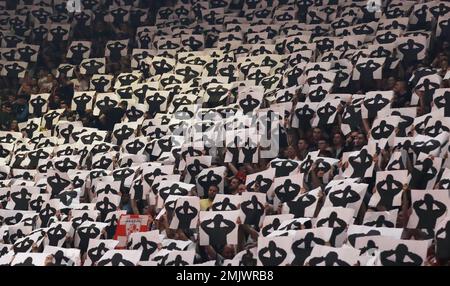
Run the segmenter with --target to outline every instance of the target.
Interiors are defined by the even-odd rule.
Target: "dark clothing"
[[[125,110],[121,108],[117,107],[116,107],[109,110],[105,113],[106,119],[106,121],[105,126],[106,130],[111,131],[114,129],[114,125],[121,122],[121,120],[125,113]]]
[[[410,91],[406,91],[404,94],[398,95],[395,97],[393,102],[392,103],[392,108],[398,108],[405,107],[407,103],[411,102],[412,93]]]

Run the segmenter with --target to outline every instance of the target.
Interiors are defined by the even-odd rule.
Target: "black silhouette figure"
[[[43,204],[45,201],[46,200],[43,200],[42,196],[38,196],[36,199],[32,200],[30,200],[29,207],[29,209],[38,213],[41,209]]]
[[[289,160],[282,160],[284,161],[280,161],[272,162],[271,165],[272,168],[275,168],[275,177],[283,177],[288,176],[299,166],[297,162]]]
[[[243,146],[241,149],[244,156],[243,161],[243,163],[253,163],[254,161],[254,156],[255,154],[258,150],[257,146],[253,147],[251,146],[254,145],[250,140],[247,140],[247,141],[244,148]]]
[[[141,236],[141,237],[140,241],[133,246],[132,249],[136,250],[138,249],[142,249],[142,254],[140,260],[141,261],[147,261],[151,258],[149,257],[158,250],[158,246],[155,242],[148,240],[147,239],[145,236]]]
[[[183,196],[187,195],[188,191],[180,186],[180,185],[175,183],[175,184],[171,185],[173,186],[161,188],[160,193],[160,195],[163,199],[165,201],[169,195],[179,195]]]
[[[222,179],[221,175],[215,174],[213,170],[210,170],[209,172],[204,175],[198,177],[198,183],[202,186],[203,190],[208,190],[210,186],[217,186],[221,183]]]
[[[185,266],[189,265],[189,263],[183,260],[181,256],[182,255],[177,255],[174,261],[171,261],[166,264],[166,266]]]
[[[213,204],[212,205],[211,207],[212,211],[226,211],[237,210],[237,206],[231,203],[229,197],[228,199],[227,197],[222,200],[224,201],[217,202]]]
[[[364,105],[366,108],[368,112],[368,118],[371,119],[375,118],[378,112],[390,103],[388,99],[383,97],[381,94],[376,94],[375,97],[368,99],[364,101]]]
[[[260,202],[258,200],[257,196],[253,195],[250,200],[246,201],[241,204],[241,208],[244,213],[246,217],[245,216],[244,224],[253,225],[258,225],[262,215],[264,214],[264,205]]]
[[[15,62],[13,63],[4,65],[4,68],[7,72],[7,77],[16,78],[18,78],[20,73],[21,73],[26,69],[17,63]]]
[[[380,196],[380,200],[378,204],[385,207],[387,210],[391,210],[393,207],[393,201],[396,196],[400,193],[402,192],[403,186],[401,182],[395,180],[393,176],[391,174],[387,175],[386,179],[381,181],[376,184],[376,188],[378,193]]]
[[[315,257],[309,260],[308,264],[311,266],[316,266],[322,263],[326,266],[336,266],[334,265],[341,266],[351,266],[346,262],[338,258],[338,254],[335,252],[331,251],[324,257]]]
[[[310,232],[306,234],[304,238],[298,240],[293,243],[291,248],[295,256],[294,260],[292,261],[292,265],[297,266],[303,266],[305,261],[310,255],[314,246],[317,245],[325,245],[325,241],[319,237],[315,237],[314,233]]]
[[[73,99],[77,106],[77,110],[80,110],[85,111],[86,109],[87,104],[92,100],[92,97],[87,95],[88,94],[84,93],[80,96],[76,97]]]
[[[395,227],[395,224],[390,221],[386,219],[384,215],[380,215],[376,220],[372,221],[370,221],[363,224],[367,226],[378,227],[388,227],[392,228]]]
[[[316,197],[310,194],[304,194],[306,195],[300,196],[297,200],[287,201],[286,203],[289,209],[289,213],[294,215],[295,218],[304,217],[305,215],[305,211],[308,207],[313,205],[316,201]]]
[[[409,63],[413,61],[418,59],[418,54],[425,48],[423,44],[417,42],[412,39],[408,39],[405,43],[398,45],[398,49],[404,56],[403,61],[407,63]]]
[[[190,179],[189,183],[191,183],[191,184],[195,183],[195,177],[204,169],[209,167],[207,165],[200,162],[200,160],[196,159],[194,159],[194,161],[186,167],[186,168],[190,175],[191,176]]]
[[[116,42],[108,44],[107,47],[110,51],[110,60],[113,61],[119,61],[122,55],[121,54],[122,50],[126,48],[128,46],[118,41],[116,41]]]
[[[100,69],[105,65],[101,62],[99,62],[94,59],[91,59],[91,60],[81,63],[81,66],[86,70],[86,74],[89,75],[97,74],[100,73]]]
[[[371,132],[372,137],[376,140],[385,139],[387,139],[393,132],[395,128],[394,126],[389,124],[384,120],[382,120],[379,125],[373,128]]]
[[[63,229],[61,224],[58,224],[57,226],[50,228],[47,232],[47,237],[49,241],[49,245],[52,246],[58,246],[58,242],[62,239],[66,237],[67,233],[68,232],[64,229]]]
[[[394,250],[390,250],[384,251],[380,253],[380,261],[383,266],[420,266],[424,260],[420,256],[414,253],[410,252],[407,246],[403,244],[399,244]],[[404,261],[407,259],[413,261]]]
[[[64,36],[67,34],[68,34],[68,30],[67,30],[60,26],[55,27],[57,28],[50,29],[50,32],[53,36],[53,41],[55,42],[59,42],[63,41]]]
[[[283,249],[278,247],[277,246],[274,241],[270,241],[267,247],[262,248],[258,253],[258,256],[263,266],[279,266],[284,261],[287,256],[287,252]],[[268,254],[268,256],[265,255]]]
[[[331,193],[330,192],[329,198],[332,203],[334,207],[347,207],[347,205],[354,203],[360,200],[360,196],[357,192],[352,190],[351,187],[352,186],[348,186],[342,190],[338,190]]]
[[[92,263],[91,266],[93,266],[96,262],[100,260],[103,255],[109,250],[104,242],[100,242],[99,245],[88,250],[87,253],[88,257],[90,258]]]
[[[91,80],[92,85],[94,85],[95,91],[100,92],[104,92],[107,90],[106,87],[110,82],[105,76],[98,76],[100,77]]]
[[[104,266],[108,265],[113,266],[134,266],[136,265],[132,262],[123,258],[122,254],[118,253],[116,253],[110,258],[102,260],[97,263],[97,266]]]
[[[19,192],[15,192],[11,193],[10,197],[13,202],[15,203],[14,210],[28,210],[29,203],[31,196],[31,195],[27,190],[26,188],[22,188]]]
[[[173,66],[168,63],[165,59],[160,60],[162,61],[153,61],[152,63],[152,67],[153,67],[155,71],[155,75],[162,74],[170,72],[173,68]]]
[[[134,129],[129,127],[126,125],[122,125],[120,128],[113,131],[113,134],[117,141],[116,145],[120,145],[124,142],[122,141],[129,139],[133,134],[135,130]]]
[[[108,213],[117,210],[117,206],[111,202],[110,201],[108,197],[104,197],[103,200],[96,203],[96,209],[100,211],[101,215],[101,219],[102,221],[107,218],[106,217]]]
[[[201,227],[209,237],[209,241],[211,246],[218,248],[220,248],[226,245],[227,239],[227,235],[235,229],[236,225],[235,223],[231,221],[224,218],[222,214],[216,214],[214,218],[203,221],[200,225]],[[212,226],[209,225],[212,224]]]
[[[367,153],[369,152],[365,149],[362,149],[358,155],[349,157],[348,161],[350,165],[351,165],[353,169],[353,174],[350,176],[353,178],[364,178],[367,170],[373,163],[372,156]]]
[[[96,224],[91,224],[87,226],[80,227],[76,230],[80,240],[79,239],[79,244],[78,248],[80,249],[82,253],[86,252],[88,245],[89,239],[97,239],[100,234],[100,230],[94,225]]]
[[[194,207],[190,205],[188,201],[184,201],[182,206],[175,208],[175,214],[177,217],[179,221],[178,228],[181,229],[185,230],[186,229],[190,229],[191,223],[193,219],[197,216],[198,212],[198,210]]]
[[[71,259],[65,256],[63,251],[62,250],[58,250],[54,255],[53,253],[54,265],[61,266],[72,266],[74,263]]]
[[[340,219],[335,211],[332,211],[329,216],[325,218],[323,218],[317,221],[317,227],[323,226],[327,226],[333,228],[332,234],[330,240],[330,244],[335,247],[337,236],[346,230],[347,224],[344,220]]]
[[[450,221],[447,221],[447,222],[444,227],[441,228],[437,230],[435,239],[436,241],[436,257],[440,259],[447,260],[450,256]]]
[[[69,186],[70,186],[71,182],[70,181],[63,178],[57,173],[56,172],[53,176],[49,176],[47,179],[47,182],[50,186],[52,190],[52,198],[56,196],[62,191]]]
[[[70,48],[70,50],[72,53],[72,62],[77,65],[80,64],[83,59],[86,52],[90,50],[89,47],[84,46],[83,43],[77,43],[76,45],[72,45]]]
[[[119,8],[113,10],[109,13],[111,14],[113,18],[113,22],[115,25],[119,25],[125,22],[125,17],[128,13],[128,11],[124,9],[119,7]]]
[[[412,179],[410,185],[411,189],[426,189],[428,182],[432,180],[437,175],[438,171],[433,165],[433,161],[431,158],[427,158],[420,162],[415,162],[418,166],[422,165],[421,171],[416,167],[415,166],[412,172]]]
[[[438,218],[445,214],[447,210],[447,208],[445,204],[441,202],[434,199],[432,195],[428,194],[425,194],[424,198],[413,203],[412,207],[416,213],[419,219],[417,226],[417,228],[422,229],[434,229],[436,225]]]
[[[291,179],[286,179],[284,183],[280,186],[276,187],[274,191],[276,195],[282,203],[292,201],[299,194],[300,190],[300,185],[298,185],[292,182]]]
[[[261,232],[265,237],[272,233],[274,231],[278,230],[281,225],[279,218],[274,218],[273,221],[262,228]]]
[[[221,85],[216,85],[218,86],[211,87],[206,89],[206,93],[209,95],[208,102],[209,106],[214,107],[222,105],[226,99],[228,94],[229,90]]]
[[[97,169],[103,169],[105,170],[109,168],[109,167],[112,163],[113,162],[112,159],[108,158],[104,156],[102,156],[98,161],[94,162],[93,161],[92,168]]]
[[[39,217],[41,221],[41,227],[47,227],[49,224],[50,220],[56,213],[56,209],[52,207],[51,207],[49,203],[47,203],[45,207],[41,209],[39,213]]]
[[[323,106],[317,109],[317,116],[319,116],[319,119],[318,126],[324,126],[330,123],[329,120],[334,113],[335,115],[335,113],[337,109],[334,105],[333,107],[329,101],[328,103],[327,103]],[[314,113],[310,113],[311,115]]]
[[[247,186],[247,191],[252,192],[255,185],[259,185],[259,192],[263,193],[267,193],[267,192],[270,188],[273,182],[272,181],[270,178],[265,178],[261,175],[258,175],[255,179],[254,181],[250,182]]]
[[[15,253],[23,252],[27,252],[32,246],[35,242],[29,237],[28,236],[21,240],[21,241],[14,244],[13,249]]]
[[[31,257],[27,257],[23,262],[15,264],[14,266],[35,266],[35,264],[33,264],[33,259]]]
[[[57,196],[62,204],[66,206],[70,206],[75,198],[77,198],[78,195],[76,191],[63,191]]]

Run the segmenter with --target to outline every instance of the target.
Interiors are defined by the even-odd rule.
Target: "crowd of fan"
[[[412,146],[402,168],[389,169],[394,154],[405,147],[392,144],[397,137],[413,138],[424,133],[425,127],[418,129],[411,121],[406,134],[401,135],[397,125],[395,131],[398,134],[386,140],[388,143],[381,148],[372,147],[374,122],[388,115],[384,109],[382,116],[369,118],[365,116],[351,117],[354,122],[344,123],[346,113],[354,106],[352,95],[364,95],[373,91],[393,91],[393,97],[390,100],[390,108],[400,110],[411,107],[416,111],[412,119],[436,112],[435,93],[439,89],[450,88],[449,71],[450,41],[448,29],[438,36],[435,35],[438,18],[429,11],[430,17],[424,22],[410,23],[407,31],[429,32],[429,45],[423,59],[408,59],[406,56],[391,68],[383,67],[382,79],[365,78],[354,79],[352,77],[346,86],[335,86],[328,93],[327,98],[333,99],[332,95],[348,94],[350,97],[335,97],[340,99],[333,122],[325,122],[325,124],[311,124],[317,115],[306,120],[299,116],[296,120],[298,104],[308,103],[309,91],[304,89],[305,82],[290,86],[283,76],[276,87],[266,91],[261,105],[261,111],[271,107],[275,102],[268,99],[279,91],[294,87],[291,98],[287,101],[289,107],[284,109],[284,117],[279,126],[279,153],[269,158],[258,157],[257,159],[244,162],[235,157],[227,160],[227,148],[202,148],[197,156],[211,156],[211,161],[202,169],[225,167],[222,186],[210,184],[202,197],[198,189],[198,181],[190,177],[186,168],[189,160],[183,157],[185,166],[177,168],[171,173],[180,175],[178,179],[168,179],[196,185],[197,187],[189,190],[189,196],[199,197],[199,213],[210,211],[218,193],[242,197],[245,192],[263,192],[262,178],[254,183],[253,174],[277,168],[273,163],[283,159],[298,164],[301,177],[297,177],[297,172],[286,173],[293,178],[301,178],[302,182],[295,182],[302,187],[295,199],[318,190],[318,201],[311,216],[306,216],[299,227],[290,230],[301,231],[317,227],[315,219],[324,215],[319,212],[326,207],[338,207],[329,204],[330,186],[342,179],[361,179],[353,183],[366,185],[361,206],[355,212],[354,219],[345,226],[365,224],[368,212],[384,212],[390,215],[392,210],[398,210],[393,227],[403,229],[401,239],[403,240],[429,240],[426,260],[420,265],[448,265],[450,256],[436,255],[435,227],[438,226],[436,220],[425,227],[410,228],[408,221],[413,212],[411,190],[449,189],[448,178],[444,177],[448,168],[448,134],[450,126],[444,119],[450,115],[446,113],[442,117],[443,124],[437,133],[427,133],[431,137],[436,138],[445,133],[446,136],[440,143],[439,152],[425,155],[433,161],[437,157],[442,159],[438,174],[428,181],[426,174],[421,173],[424,169],[416,168],[419,153]],[[387,11],[403,1],[382,1],[381,12],[369,13],[366,1],[173,1],[177,3],[164,3],[165,1],[118,1],[121,6],[123,3],[135,3],[138,8],[148,11],[148,16],[142,23],[131,18],[123,23],[107,22],[96,16],[91,25],[72,25],[70,41],[44,41],[35,43],[31,32],[23,41],[40,45],[37,61],[28,65],[24,78],[0,77],[0,129],[3,136],[9,132],[22,132],[22,138],[16,142],[26,142],[23,138],[33,139],[23,128],[32,118],[42,117],[44,114],[34,114],[29,112],[31,94],[50,94],[48,101],[48,110],[63,110],[57,120],[60,122],[82,122],[82,126],[107,131],[105,139],[109,146],[121,145],[112,133],[119,124],[130,122],[125,113],[130,109],[130,100],[117,102],[115,107],[101,110],[97,115],[92,109],[85,110],[73,107],[74,93],[91,90],[91,75],[83,74],[76,68],[71,78],[57,70],[62,63],[78,65],[80,63],[66,56],[71,41],[90,41],[92,44],[89,58],[103,58],[107,41],[130,39],[128,54],[117,59],[107,58],[105,73],[116,77],[122,73],[130,73],[135,69],[131,67],[131,50],[140,47],[135,31],[139,26],[156,26],[167,32],[172,27],[193,28],[197,23],[210,24],[195,9],[185,17],[191,20],[187,25],[177,22],[177,15],[164,20],[164,14],[158,12],[174,9],[181,6],[194,7],[197,2],[203,5],[225,5],[228,15],[245,19],[249,11],[264,10],[265,7],[271,11],[282,10],[282,7],[294,7],[296,22],[314,24],[307,12],[321,7],[336,7],[337,13],[333,19],[324,22],[330,23],[340,18],[346,5],[362,11],[353,17],[352,25],[379,22],[384,19]],[[116,210],[123,210],[127,214],[150,215],[149,230],[157,230],[162,240],[192,242],[188,249],[195,251],[195,264],[210,262],[213,266],[236,263],[240,265],[266,264],[266,265],[278,265],[276,255],[265,261],[256,250],[262,250],[258,243],[264,235],[264,218],[290,213],[285,206],[295,198],[285,201],[271,190],[266,191],[263,214],[251,224],[244,221],[245,216],[237,219],[237,243],[229,243],[227,239],[212,238],[210,233],[210,245],[200,243],[200,223],[194,227],[170,227],[175,214],[167,207],[167,211],[162,211],[161,194],[137,197],[134,187],[143,184],[146,167],[148,162],[164,162],[164,158],[142,152],[147,162],[121,161],[126,140],[123,140],[122,148],[113,147],[107,151],[117,150],[112,166],[107,168],[107,176],[111,176],[111,170],[142,166],[142,169],[133,169],[133,184],[121,182],[119,191],[121,198]],[[373,205],[370,203],[377,190],[377,172],[406,170],[410,180],[402,186],[401,203],[399,206]],[[349,152],[368,151],[374,168],[362,176],[347,176]],[[0,162],[0,165],[12,167],[2,181],[3,191],[26,181],[21,171],[15,177],[14,150]],[[41,222],[41,228],[46,231],[61,222],[71,222],[73,217],[70,208],[57,210],[53,220],[49,219],[46,225]],[[84,262],[91,244],[79,244],[73,236],[67,237],[63,244],[52,245],[69,249],[79,248]],[[98,198],[94,187],[86,187],[79,199],[80,204],[95,204]],[[424,82],[416,78],[424,70],[440,78],[436,86],[417,87]],[[215,38],[213,33],[200,34],[205,35],[204,49],[229,48],[217,42],[219,32]],[[39,133],[55,135],[57,124],[41,126],[33,135],[36,137]],[[33,241],[33,247],[25,252],[42,253],[48,243],[43,237],[39,244]],[[355,247],[355,243],[327,241],[326,245],[340,249]],[[103,0],[94,14],[101,15],[100,11],[108,11],[115,0]],[[450,5],[444,1],[433,1],[431,7],[444,3],[440,16],[442,17],[450,15]],[[405,1],[411,4],[401,16],[411,20],[417,1]],[[0,238],[4,245],[13,247],[31,232],[15,238],[15,241]],[[313,248],[307,249],[306,257],[281,264],[303,265]],[[227,94],[226,104],[233,106],[233,96],[239,97],[235,89]],[[45,257],[46,266],[63,262],[55,260],[55,254]],[[141,119],[149,120],[156,118],[150,107]],[[283,252],[283,247],[269,242],[268,249]],[[312,62],[320,62],[319,59],[326,51],[317,50]],[[114,230],[102,232],[102,238],[113,239]],[[89,164],[78,163],[77,170],[90,170]],[[99,222],[107,222],[108,214],[100,212]],[[40,171],[30,172],[34,178],[31,180],[37,184]],[[11,198],[3,200],[0,208],[8,209],[7,205]],[[224,107],[220,105],[203,104],[202,108]],[[290,231],[277,237],[295,237]],[[309,168],[304,171],[300,166],[310,161]],[[273,185],[280,176],[268,177]],[[344,260],[345,254],[339,254],[334,261]],[[332,258],[324,256],[324,262],[333,264]],[[290,71],[287,62],[280,73]],[[321,163],[328,162],[332,169],[325,169]],[[190,50],[182,47],[173,55]],[[176,92],[171,90],[168,107]],[[158,244],[157,249],[167,249],[167,245]],[[409,264],[399,258],[397,265]],[[350,126],[350,131],[341,129],[344,124]],[[153,81],[150,74],[142,82]],[[213,26],[226,26],[220,22],[213,23]],[[263,44],[271,44],[271,39],[263,40]],[[56,156],[57,145],[49,161]],[[319,36],[329,36],[333,29]],[[308,225],[308,218],[313,218],[313,225]],[[3,216],[0,226],[6,226]],[[309,259],[309,265],[314,265],[313,259]],[[440,219],[447,216],[448,208]],[[434,183],[431,188],[427,184],[430,181]],[[362,259],[355,264],[365,264]],[[115,92],[112,84],[109,92]],[[135,136],[145,136],[144,132]],[[158,189],[150,189],[150,194]],[[303,216],[295,215],[295,220]],[[370,236],[367,232],[360,236]],[[145,261],[137,264],[147,265]],[[223,19],[219,13],[217,19]],[[255,9],[248,8],[255,4]],[[112,259],[113,263],[121,263]],[[243,206],[238,204],[238,210]],[[51,190],[48,186],[44,190]],[[327,226],[337,228],[331,224]]]

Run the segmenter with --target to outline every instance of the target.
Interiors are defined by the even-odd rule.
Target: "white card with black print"
[[[356,64],[354,69],[353,72],[353,80],[366,79],[382,79],[382,70],[384,65],[385,59],[386,58],[360,58]]]
[[[382,236],[377,240],[378,248],[380,252],[379,259],[377,262],[377,265],[382,266],[421,266],[425,264],[427,260],[427,250],[431,242],[427,240],[404,240],[387,237]]]
[[[433,157],[425,153],[421,152],[417,157],[411,175],[411,180],[410,187],[413,189],[433,189],[435,185],[439,171],[442,167],[443,159],[438,157]]]
[[[96,266],[136,266],[139,261],[141,256],[142,250],[109,250],[104,254],[96,264]]]
[[[425,229],[433,229],[444,220],[447,215],[450,204],[450,194],[448,190],[416,190],[412,189],[411,193],[412,213],[408,221],[408,228]]]
[[[265,214],[266,195],[263,193],[245,192],[241,194],[240,211],[240,215],[241,223],[250,225],[259,226],[263,222]]]
[[[297,173],[297,174],[284,177],[276,177],[273,182],[271,190],[267,193],[268,197],[273,197],[274,199],[273,204],[276,209],[279,205],[293,200],[300,194],[303,187],[303,174]]]
[[[328,124],[332,124],[335,120],[337,113],[337,107],[340,103],[340,99],[337,99],[333,100],[325,100],[319,103],[317,107],[315,115],[313,118],[311,126],[324,126]]]
[[[17,253],[14,257],[14,258],[11,262],[11,266],[46,266],[46,263],[47,257],[50,254],[46,253]]]
[[[29,208],[29,203],[33,194],[37,194],[41,191],[39,187],[27,186],[11,186],[10,190],[9,199],[9,200],[6,206],[6,209],[13,210],[18,210],[27,211]]]
[[[373,122],[371,131],[370,132],[370,140],[378,143],[380,148],[383,149],[387,146],[393,146],[394,142],[394,139],[396,135],[396,130],[397,130],[400,118],[399,116],[390,116],[382,118],[378,118]]]
[[[372,176],[374,166],[373,157],[365,147],[359,151],[345,152],[343,155],[342,161],[346,166],[344,171],[343,176],[347,178],[364,178]]]
[[[109,239],[91,239],[90,238],[89,243],[87,250],[86,260],[84,261],[83,266],[94,266],[102,257],[106,252],[115,248],[119,242],[120,241]]]
[[[158,250],[161,245],[161,239],[158,230],[152,230],[154,231],[138,232],[132,233],[129,237],[128,248],[131,250],[142,250],[142,255],[141,253],[140,261],[148,261],[152,259],[156,254]]]
[[[70,248],[66,248],[51,246],[48,245],[44,247],[43,253],[50,255],[52,255],[52,261],[53,265],[58,266],[81,266],[81,264],[80,249]]]
[[[383,109],[389,109],[391,100],[394,96],[394,91],[373,91],[367,93],[363,103],[361,112],[363,119],[368,118],[374,118],[378,112],[382,112]]]
[[[78,109],[79,110],[92,110],[93,106],[93,100],[95,95],[95,91],[88,91],[84,92],[75,92],[73,98],[71,108],[74,111]]]
[[[237,223],[239,215],[239,211],[214,212],[210,211],[200,211],[200,230],[199,234],[200,240],[200,245],[210,245],[214,247],[221,247],[227,244],[237,244]]]
[[[367,184],[359,184],[350,182],[346,182],[343,184],[337,185],[332,187],[328,192],[324,205],[324,207],[341,207],[354,209],[354,216],[357,216],[359,211],[365,194],[367,190],[368,186]]]
[[[397,223],[398,211],[399,210],[396,209],[389,211],[367,211],[364,216],[364,218],[363,225],[375,227],[386,227],[395,228],[395,227]]]
[[[345,240],[347,227],[353,223],[354,219],[353,220],[354,211],[353,209],[338,207],[323,207],[320,211],[315,221],[316,227],[333,227],[333,234],[330,240],[331,246],[342,246]]]
[[[3,68],[1,70],[0,75],[5,76],[12,78],[24,78],[28,64],[27,62],[15,61],[7,61],[9,62],[4,62]]]
[[[221,166],[219,167],[207,168],[202,170],[196,177],[196,186],[197,193],[199,197],[203,197],[208,191],[210,186],[217,186],[221,195],[224,191],[224,180],[226,171],[226,167]]]
[[[109,92],[111,88],[112,82],[115,76],[111,75],[97,74],[93,74],[90,81],[90,90],[94,90],[101,93]]]
[[[393,208],[401,206],[401,201],[404,185],[409,183],[410,178],[407,170],[401,170],[397,171],[380,171],[376,173],[376,181],[375,188],[376,192],[372,196],[369,202],[369,207],[373,207],[382,206],[388,211],[393,209]]]
[[[289,201],[283,203],[282,210],[282,214],[293,214],[296,218],[303,217],[314,217],[315,212],[319,201],[321,191],[319,187],[315,189],[305,193],[299,193],[293,200]]]
[[[87,59],[83,59],[79,66],[80,74],[85,75],[105,74],[106,68],[106,62],[105,58],[89,58]]]
[[[89,58],[92,43],[88,41],[72,41],[72,42],[69,47],[66,56],[66,58],[80,61],[85,58]]]
[[[247,175],[245,184],[246,186],[246,190],[249,192],[256,192],[267,193],[271,188],[275,174],[275,168],[269,168],[269,169],[252,174]]]
[[[386,236],[395,238],[400,240],[403,230],[402,228],[396,228],[378,227],[374,227],[362,225],[350,225],[347,231],[347,243],[353,247],[355,247],[357,238],[367,236]]]
[[[174,214],[170,226],[171,229],[180,229],[184,230],[196,228],[198,221],[198,217],[200,209],[200,199],[197,197],[179,197],[176,201],[174,210]]]
[[[278,215],[272,215],[264,216],[264,218],[260,232],[262,236],[266,237],[278,230],[279,230],[283,222],[290,220],[294,218],[294,214],[280,214]]]
[[[360,251],[351,247],[343,247],[337,248],[329,246],[315,245],[309,257],[305,261],[305,265],[310,266],[354,266],[358,265],[359,261],[359,255]]]
[[[290,235],[286,237],[275,237],[271,238],[265,237],[259,237],[258,240],[258,262],[257,262],[259,266],[284,266],[288,264],[292,261],[294,256],[291,247],[293,239]]]
[[[177,196],[185,196],[189,195],[190,191],[195,187],[195,185],[183,183],[182,182],[165,180],[160,182],[159,185],[156,190],[158,193],[159,197],[157,201],[157,208],[161,208],[168,197],[176,195]]]

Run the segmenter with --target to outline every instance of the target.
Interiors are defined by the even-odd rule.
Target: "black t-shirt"
[[[72,99],[74,94],[74,89],[73,84],[69,83],[70,84],[65,84],[60,87],[59,90],[61,100],[65,102],[67,104],[71,104]]]

